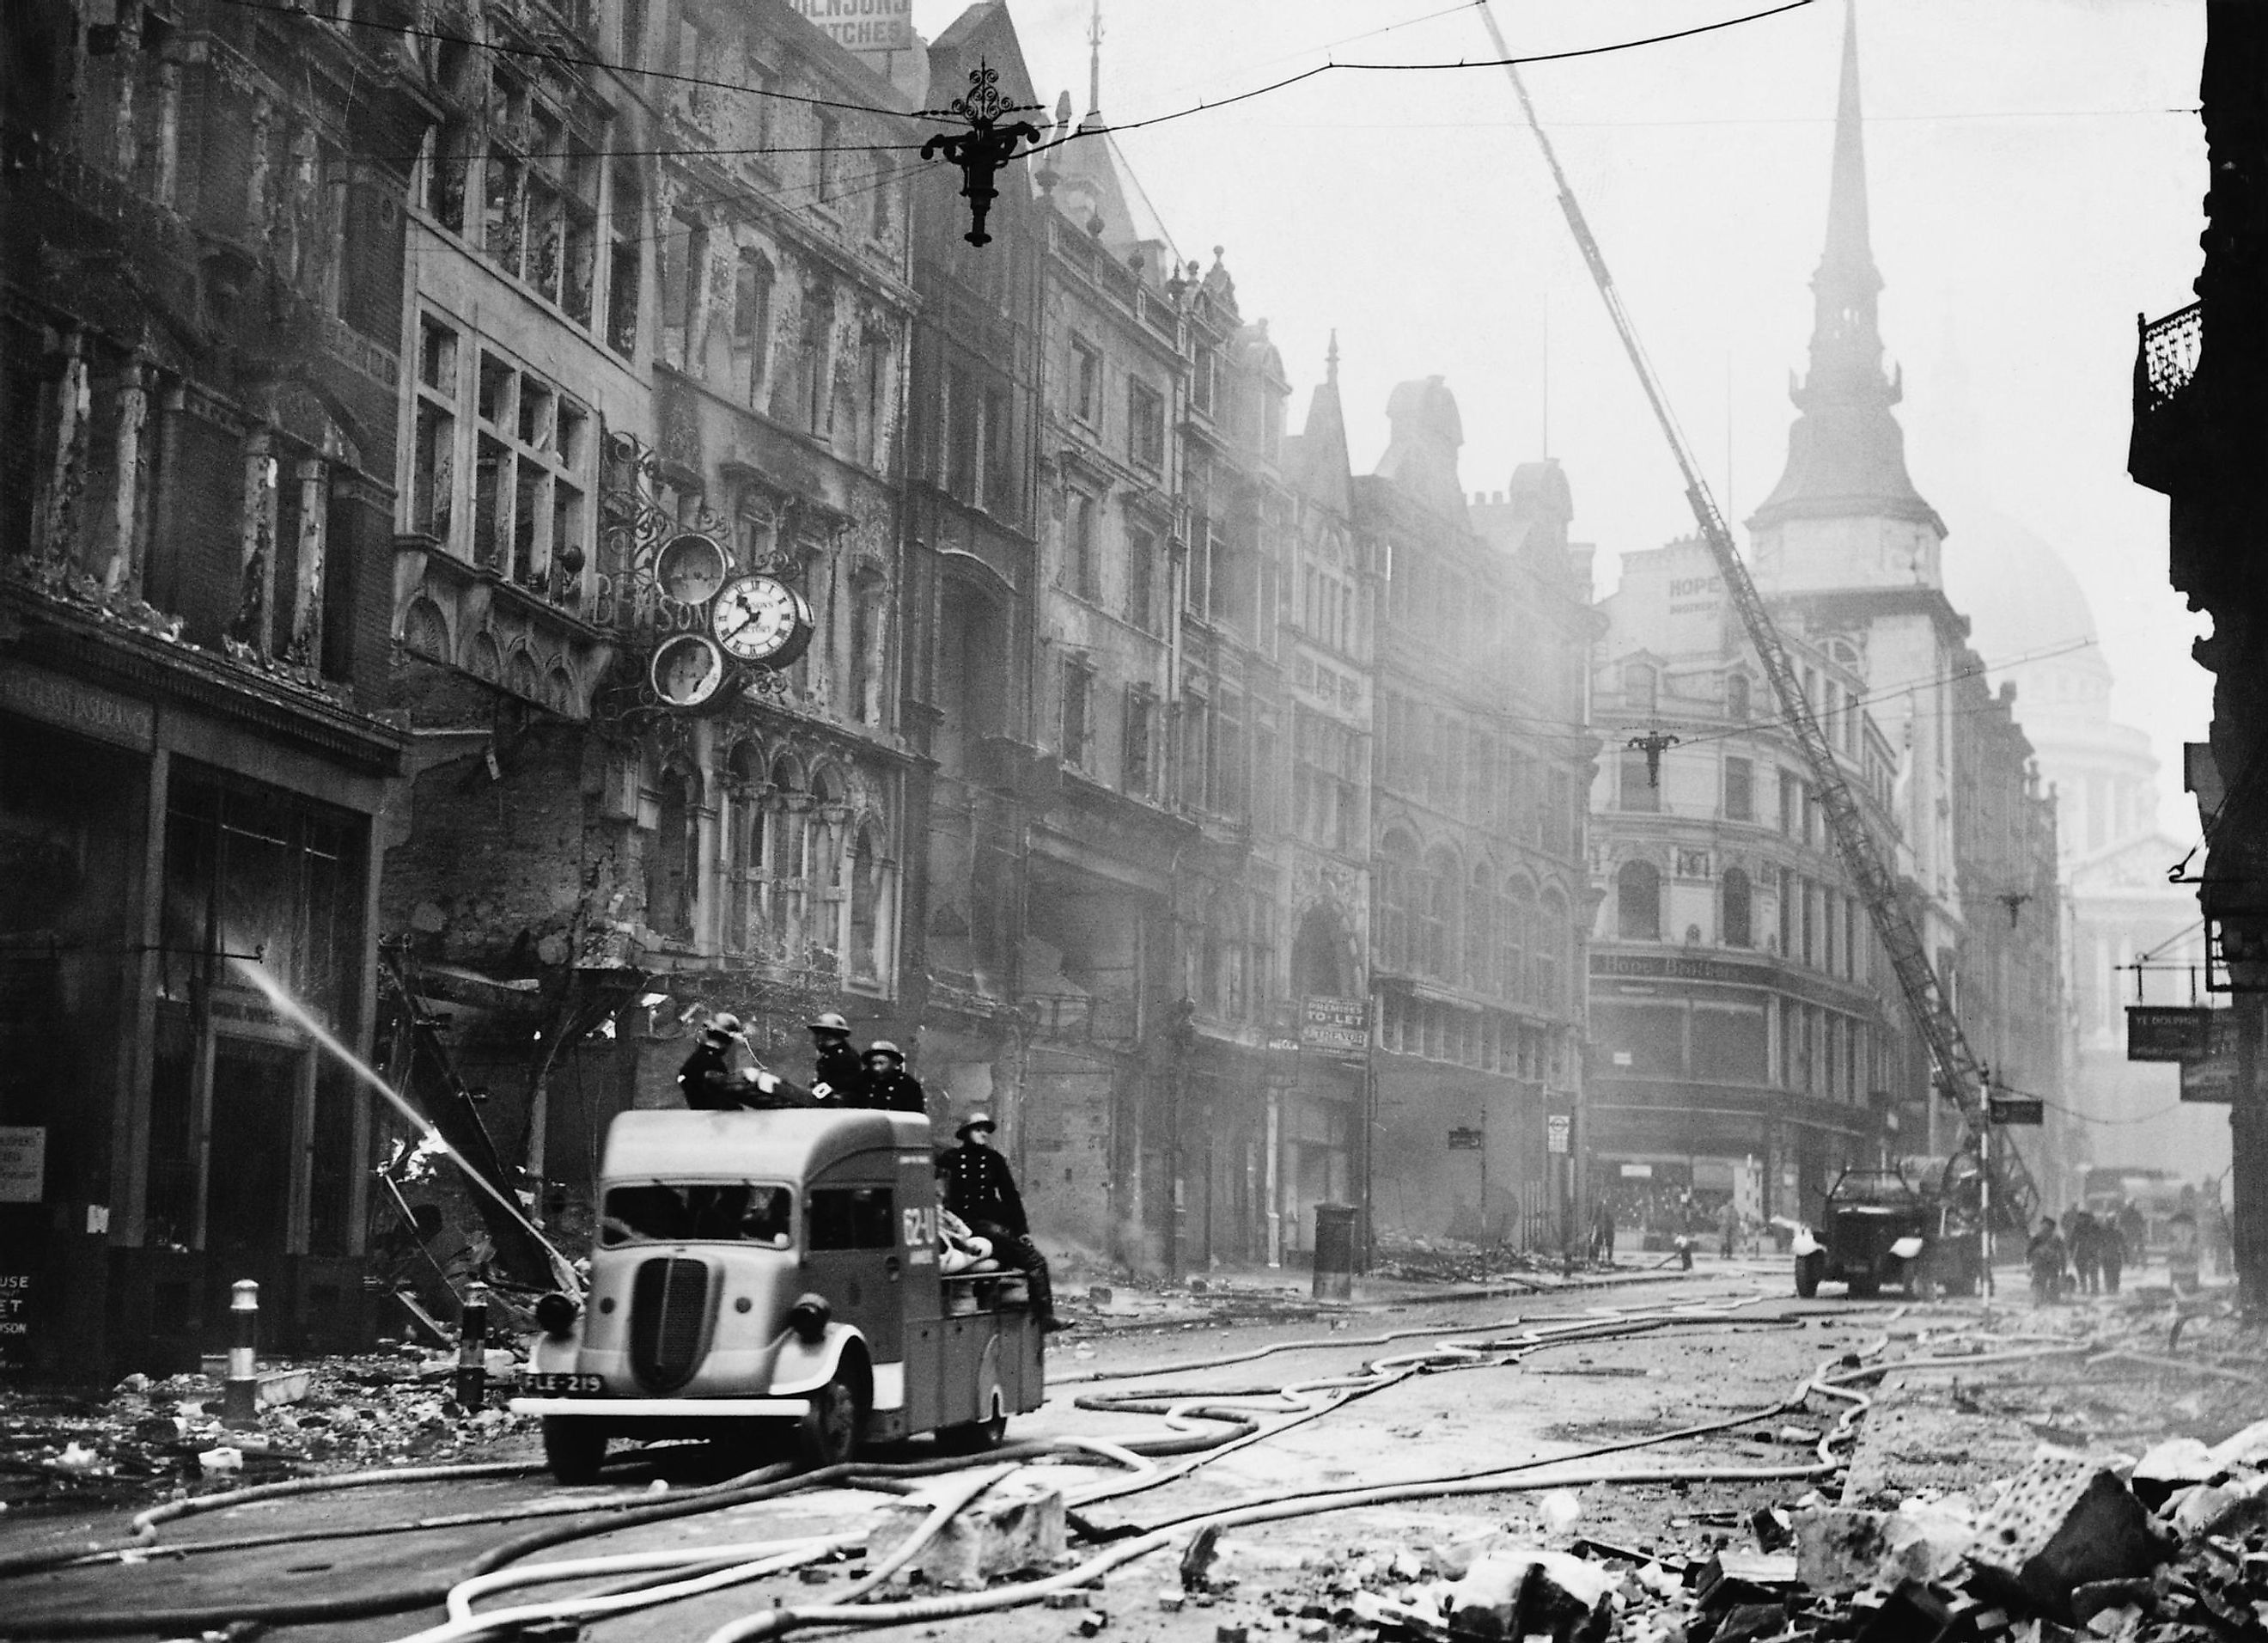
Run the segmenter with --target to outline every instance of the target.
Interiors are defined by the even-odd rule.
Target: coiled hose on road
[[[245,1618],[291,1623],[357,1617],[433,1604],[535,1552],[582,1538],[833,1485],[905,1493],[916,1479],[981,1465],[1077,1455],[1142,1466],[1132,1478],[1082,1491],[1079,1506],[1172,1481],[1204,1462],[1278,1433],[1418,1373],[1519,1361],[1534,1350],[1673,1326],[1741,1322],[1734,1309],[1686,1308],[1663,1312],[1588,1316],[1528,1325],[1507,1340],[1447,1342],[1435,1350],[1366,1363],[1362,1372],[1241,1393],[1081,1398],[1084,1406],[1162,1414],[1176,1426],[1200,1420],[1213,1428],[1117,1446],[1074,1440],[1012,1445],[975,1462],[955,1459],[883,1464],[859,1462],[795,1476],[779,1466],[663,1499],[615,1502],[535,1502],[507,1513],[461,1514],[492,1521],[575,1513],[578,1521],[544,1526],[490,1548],[453,1576],[357,1597],[114,1613],[84,1612],[40,1622],[42,1635],[110,1635],[130,1631],[207,1629]],[[1791,1479],[1822,1475],[1837,1464],[1823,1441],[1818,1462],[1799,1467],[1739,1468],[1573,1477],[1565,1469],[1594,1453],[1523,1462],[1483,1473],[1415,1480],[1350,1492],[1302,1493],[1240,1504],[1220,1520],[1225,1527],[1383,1501],[1557,1486],[1570,1481]],[[507,1475],[526,1469],[502,1463],[475,1468],[400,1470],[261,1486],[189,1503],[204,1511],[276,1496],[390,1483]],[[937,1617],[928,1604],[858,1605],[854,1623],[830,1611],[846,1606],[841,1602],[755,1617],[769,1627],[815,1623],[897,1624]],[[749,1580],[787,1553],[777,1549],[720,1569],[718,1547],[683,1555],[650,1554],[673,1577],[643,1601],[665,1602],[688,1570]],[[1156,1549],[1167,1537],[1221,1514],[1212,1514],[1139,1530],[1083,1567],[1082,1580]],[[1755,1421],[1787,1410],[1814,1391],[1837,1396],[1832,1381],[1816,1375],[1791,1400],[1720,1423],[1606,1447],[1599,1454],[1643,1448]],[[183,1514],[161,1508],[136,1524],[136,1545],[98,1550],[97,1555],[147,1551],[158,1522]],[[1037,1582],[971,1598],[1035,1602],[1059,1586]],[[620,1590],[536,1607],[564,1617]],[[1327,1337],[1261,1350],[1330,1350],[1355,1343]],[[1258,1412],[1290,1412],[1290,1418],[1264,1428],[1253,1417],[1261,1399],[1273,1400]],[[1147,1466],[1148,1457],[1192,1456],[1170,1470]],[[464,1615],[451,1622],[479,1632],[495,1623]],[[48,1555],[43,1566],[86,1558],[87,1552]],[[1842,1434],[1864,1404],[1862,1396],[1836,1428]],[[449,1520],[425,1519],[397,1528],[431,1527]],[[1391,1338],[1448,1330],[1395,1331]],[[1971,1366],[1985,1359],[1973,1355],[1951,1361]]]

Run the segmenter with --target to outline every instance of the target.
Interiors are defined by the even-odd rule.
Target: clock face
[[[717,645],[706,635],[681,634],[666,642],[655,652],[651,667],[651,681],[657,694],[666,705],[680,709],[699,708],[715,696],[725,681],[725,659]]]
[[[792,663],[809,643],[813,626],[809,607],[800,594],[774,577],[754,574],[736,578],[722,587],[711,614],[711,628],[719,644],[733,657],[747,662],[783,668]]]
[[[666,597],[685,604],[698,605],[713,597],[726,579],[730,563],[724,549],[715,540],[696,532],[685,532],[671,538],[658,549],[653,562],[656,582]]]

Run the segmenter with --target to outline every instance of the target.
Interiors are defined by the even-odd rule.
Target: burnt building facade
[[[416,364],[403,391],[394,696],[416,739],[412,778],[387,859],[382,927],[397,940],[403,995],[446,1000],[457,1072],[490,1094],[486,1123],[547,1213],[578,1229],[606,1119],[624,1107],[674,1102],[673,1074],[705,1014],[739,1014],[757,1053],[792,1076],[807,1076],[805,1020],[840,1010],[860,1038],[900,1036],[902,864],[920,844],[897,663],[902,599],[897,477],[914,300],[904,179],[872,161],[912,99],[870,65],[784,8],[681,4],[594,11],[600,60],[668,68],[673,78],[574,66],[514,49],[512,7],[483,13],[487,48],[464,54],[418,160],[403,338]],[[727,619],[778,604],[778,633]]]
[[[181,1367],[223,1340],[230,1283],[259,1280],[274,1341],[294,1349],[345,1344],[359,1337],[369,1116],[350,1071],[318,1041],[367,1048],[373,1014],[372,929],[384,819],[406,739],[385,720],[406,201],[421,122],[423,65],[398,33],[200,0],[114,5],[42,0],[0,18],[0,1087],[11,1163],[0,1226],[14,1296],[0,1358],[9,1369],[80,1378]]]
[[[1374,672],[1378,748],[1370,816],[1375,891],[1371,984],[1379,1023],[1371,1204],[1377,1238],[1443,1236],[1557,1249],[1577,1223],[1584,1085],[1585,993],[1593,894],[1585,865],[1587,799],[1597,751],[1587,723],[1588,654],[1594,635],[1587,551],[1568,542],[1572,496],[1556,462],[1522,465],[1507,492],[1469,504],[1456,474],[1462,431],[1454,397],[1439,377],[1402,383],[1388,399],[1389,444],[1375,471],[1354,485],[1355,526],[1385,571]]]

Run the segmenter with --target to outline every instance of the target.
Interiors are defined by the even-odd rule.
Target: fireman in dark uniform
[[[852,1107],[861,1106],[865,1076],[861,1058],[850,1043],[850,1027],[845,1018],[838,1013],[824,1012],[806,1024],[814,1043],[814,1074],[811,1094],[821,1103]]]
[[[676,1081],[688,1107],[698,1110],[735,1110],[807,1105],[807,1094],[761,1067],[733,1068],[733,1045],[746,1045],[745,1030],[738,1017],[725,1012],[712,1017],[703,1030],[696,1049],[680,1067]]]
[[[868,1048],[864,1058],[865,1072],[860,1094],[855,1104],[870,1109],[927,1116],[926,1097],[920,1082],[904,1071],[904,1055],[893,1042],[878,1039]]]
[[[987,1112],[972,1112],[955,1131],[961,1144],[939,1154],[937,1163],[945,1208],[992,1243],[1002,1264],[1027,1273],[1032,1308],[1043,1330],[1052,1333],[1070,1326],[1056,1316],[1048,1263],[1029,1237],[1027,1218],[1008,1163],[989,1143],[997,1125]]]

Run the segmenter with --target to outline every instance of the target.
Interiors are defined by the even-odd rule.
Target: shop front
[[[152,659],[128,644],[71,643],[35,627],[0,673],[0,1137],[38,1162],[0,1179],[0,1234],[24,1331],[0,1347],[0,1367],[38,1378],[86,1380],[132,1368],[174,1369],[225,1344],[229,1286],[246,1278],[261,1283],[264,1339],[280,1349],[346,1347],[369,1333],[363,1278],[371,1113],[353,1070],[324,1043],[365,1053],[372,1006],[372,828],[401,751],[394,733],[309,691],[247,692],[197,655]]]

